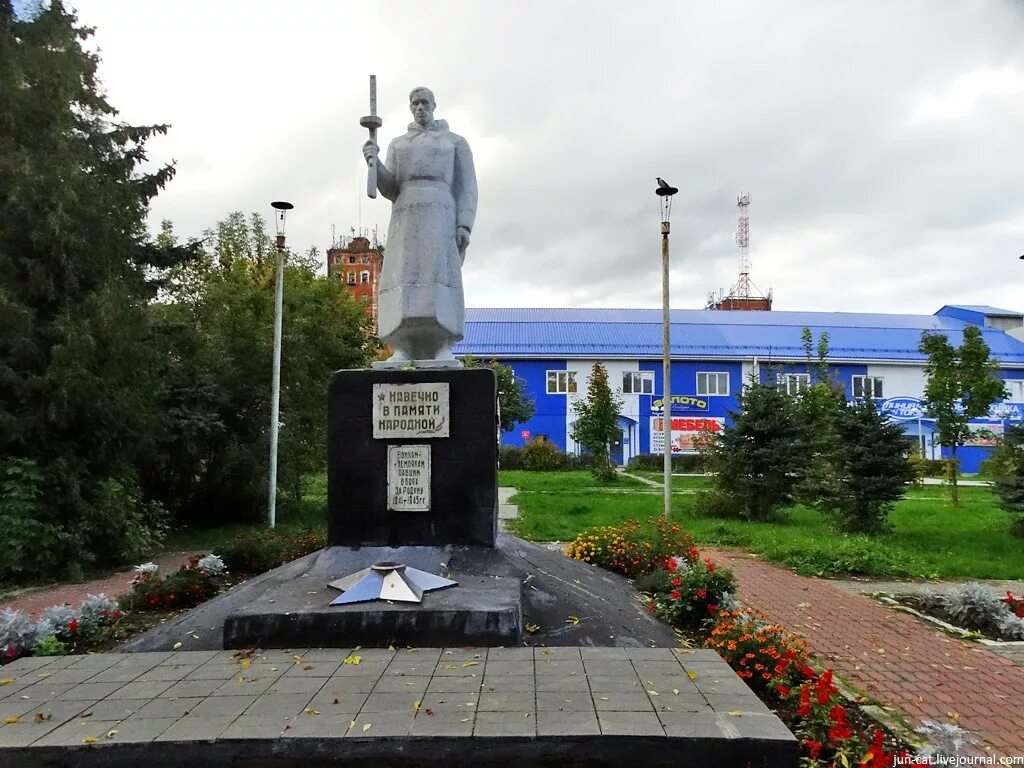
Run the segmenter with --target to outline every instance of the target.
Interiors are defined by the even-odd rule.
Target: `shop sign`
[[[894,397],[879,402],[879,409],[882,414],[892,420],[899,421],[915,420],[926,417],[925,405],[918,397]]]
[[[681,396],[670,396],[671,406],[670,412],[673,414],[708,410],[708,400],[700,397],[683,395]],[[664,398],[657,398],[652,401],[651,408],[651,413],[663,413],[664,407]]]
[[[704,432],[720,432],[724,427],[725,418],[682,418],[672,417],[671,422],[671,453],[676,454],[697,451],[697,438]],[[650,452],[656,454],[664,453],[664,420],[661,416],[651,417],[650,424]]]

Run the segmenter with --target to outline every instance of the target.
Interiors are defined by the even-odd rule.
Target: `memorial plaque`
[[[446,438],[450,435],[449,383],[388,384],[378,383],[373,385],[373,439]]]
[[[387,487],[388,509],[395,511],[430,511],[430,488],[431,484],[430,445],[389,445],[387,456]]]

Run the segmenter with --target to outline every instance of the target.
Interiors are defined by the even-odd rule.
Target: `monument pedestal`
[[[340,370],[331,377],[328,392],[328,543],[332,546],[391,546],[464,544],[493,547],[497,530],[497,386],[494,372],[487,368],[447,369],[417,370]]]

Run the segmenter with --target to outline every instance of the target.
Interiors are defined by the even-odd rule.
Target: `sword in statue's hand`
[[[369,129],[369,139],[376,144],[377,128],[382,127],[382,119],[376,115],[376,75],[370,75],[370,114],[361,118],[360,125]],[[367,194],[371,198],[377,198],[377,166],[378,158],[375,157],[368,162]]]

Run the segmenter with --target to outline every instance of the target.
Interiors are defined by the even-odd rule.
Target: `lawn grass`
[[[1008,516],[998,508],[990,488],[961,487],[962,505],[955,509],[949,504],[944,487],[910,489],[905,499],[897,503],[891,515],[892,533],[877,537],[841,534],[832,529],[817,511],[799,506],[789,509],[785,520],[774,523],[755,523],[734,519],[704,517],[694,512],[695,494],[683,492],[673,497],[673,516],[701,545],[741,547],[808,575],[842,576],[853,575],[881,578],[1024,579],[1024,541],[1009,534]],[[661,515],[661,496],[647,493],[615,493],[568,484],[559,492],[559,477],[570,473],[515,473],[524,476],[514,501],[521,510],[516,532],[528,539],[566,541],[590,526],[618,523],[631,518],[645,520]],[[673,478],[679,480],[707,481],[703,478]],[[510,476],[507,485],[517,485]]]

